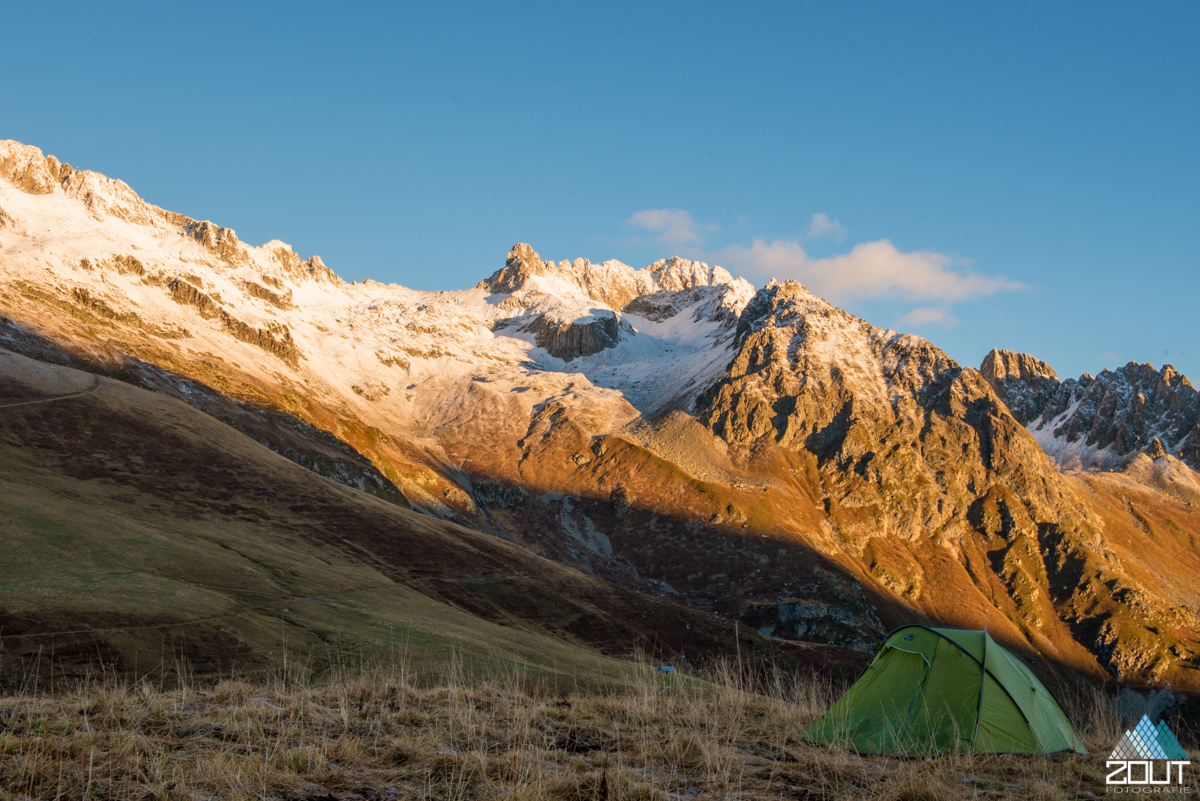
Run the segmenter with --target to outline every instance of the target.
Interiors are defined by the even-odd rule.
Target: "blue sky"
[[[620,259],[637,267],[674,253],[715,261],[760,285],[772,276],[797,278],[875,324],[920,333],[972,367],[995,345],[1046,358],[1064,378],[1135,360],[1171,364],[1200,380],[1197,231],[1200,226],[1200,4],[1102,4],[860,3],[833,4],[617,4],[474,5],[324,4],[234,5],[22,4],[6,9],[0,61],[0,136],[30,143],[75,165],[122,178],[151,203],[234,228],[250,244],[281,238],[303,255],[318,254],[347,280],[369,277],[423,289],[466,288],[498,268],[512,243],[528,241],[546,258]]]

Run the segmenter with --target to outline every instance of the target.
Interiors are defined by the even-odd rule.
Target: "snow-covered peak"
[[[98,220],[113,217],[140,225],[159,225],[169,222],[176,222],[180,215],[172,215],[144,201],[124,182],[92,171],[75,169],[69,164],[61,163],[53,156],[44,156],[40,149],[11,140],[0,141],[0,177],[12,183],[17,189],[32,195],[58,194],[80,202],[91,216]]]
[[[623,311],[635,300],[665,292],[677,292],[706,288],[722,298],[722,305],[736,317],[754,294],[754,287],[742,278],[735,278],[722,268],[676,257],[660,260],[639,271],[615,259],[596,264],[582,257],[571,261],[544,261],[528,244],[519,243],[510,250],[505,266],[482,283],[494,292],[502,294],[542,293],[563,299],[596,302],[615,312]]]
[[[32,194],[47,194],[54,191],[60,182],[58,160],[53,159],[53,172],[47,159],[40,149],[11,140],[0,140],[0,177],[7,180],[20,190]]]
[[[36,148],[10,141],[0,143],[0,286],[22,288],[18,293],[0,294],[0,314],[47,331],[60,329],[81,348],[118,362],[130,355],[151,361],[168,352],[170,365],[211,364],[299,387],[333,405],[358,408],[364,419],[386,430],[415,425],[452,398],[465,397],[483,384],[533,405],[565,391],[617,428],[640,413],[689,405],[720,374],[729,360],[737,314],[753,294],[752,286],[721,269],[683,259],[667,259],[638,271],[618,261],[544,261],[526,244],[510,251],[503,269],[476,288],[460,292],[421,292],[375,282],[344,283],[316,255],[303,260],[287,243],[273,239],[258,247],[241,242],[234,229],[165,211],[145,202],[123,182],[65,165]],[[68,332],[73,320],[91,321]]]
[[[740,337],[767,324],[779,325],[803,318],[810,314],[826,314],[837,309],[825,300],[812,293],[802,284],[794,280],[780,281],[773,279],[747,302],[740,316],[738,331]]]
[[[675,291],[689,289],[701,286],[714,286],[723,285],[732,287],[739,283],[749,285],[742,279],[736,279],[724,269],[718,266],[711,267],[705,263],[693,261],[677,257],[657,261],[637,274],[640,278],[644,277],[646,284],[655,288],[651,291]]]

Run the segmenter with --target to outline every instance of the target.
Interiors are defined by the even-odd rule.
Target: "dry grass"
[[[106,680],[53,695],[22,693],[0,696],[0,799],[390,799],[631,799],[756,798],[839,799],[1092,798],[1104,793],[1104,756],[1115,741],[1120,725],[1100,696],[1074,698],[1069,705],[1093,756],[1026,757],[953,755],[931,760],[872,757],[802,743],[797,734],[829,705],[841,689],[818,677],[779,676],[751,687],[734,670],[718,668],[707,682],[658,674],[644,667],[632,682],[603,691],[557,692],[514,674],[467,683],[454,668],[435,686],[417,686],[400,668],[310,682],[282,676],[270,684],[228,680],[203,688],[165,688]]]

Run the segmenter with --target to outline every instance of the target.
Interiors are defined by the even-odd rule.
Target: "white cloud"
[[[701,243],[705,234],[719,229],[715,224],[699,224],[688,211],[680,209],[652,209],[635,212],[627,221],[631,225],[655,232],[658,240],[670,245],[693,245]]]
[[[910,302],[937,301],[949,303],[1002,292],[1024,289],[1024,285],[999,276],[984,275],[969,270],[969,262],[932,251],[901,252],[888,240],[860,243],[848,253],[817,259],[810,258],[798,242],[782,240],[771,242],[757,239],[748,247],[733,245],[717,251],[713,256],[721,263],[761,277],[798,280],[823,297],[839,301],[878,298],[901,300]]]
[[[805,238],[812,239],[817,239],[827,236],[832,236],[839,242],[843,241],[847,233],[846,227],[836,220],[831,220],[826,213],[815,213],[812,217],[808,233]]]
[[[897,320],[897,327],[915,327],[932,324],[937,324],[949,327],[955,324],[957,320],[954,316],[941,309],[929,307],[919,307],[911,310]]]

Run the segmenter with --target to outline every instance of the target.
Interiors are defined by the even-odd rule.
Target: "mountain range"
[[[616,261],[551,261],[519,243],[492,274],[468,290],[427,293],[375,282],[345,283],[316,256],[302,258],[280,240],[249,247],[230,229],[151,206],[120,181],[69,166],[29,145],[0,141],[0,346],[38,360],[68,363],[170,396],[317,474],[385,504],[490,540],[664,609],[678,609],[717,627],[749,628],[763,645],[865,653],[893,626],[916,621],[983,629],[1050,672],[1200,690],[1200,400],[1185,376],[1140,363],[1064,381],[1035,357],[994,349],[977,369],[960,365],[924,338],[872,326],[788,280],[758,288],[720,268],[674,257],[638,270]],[[439,555],[469,572],[472,553],[443,547]],[[471,610],[461,594],[438,598]],[[686,649],[686,633],[665,638]]]

